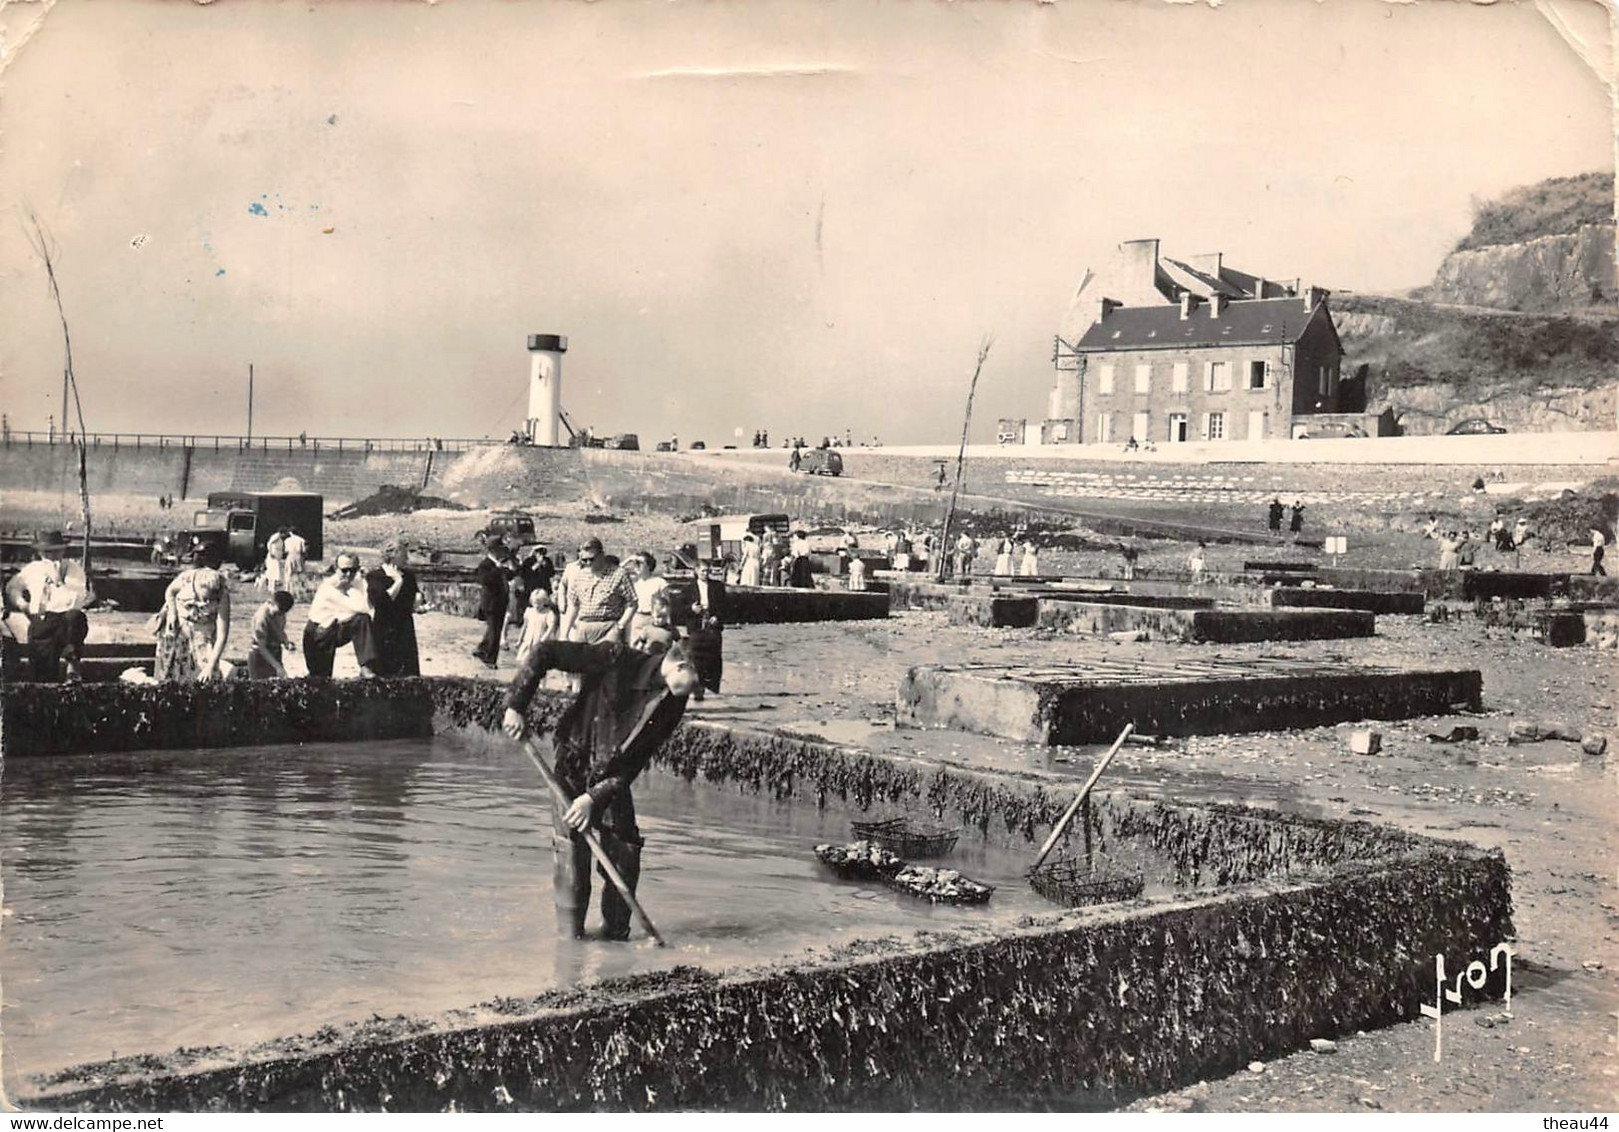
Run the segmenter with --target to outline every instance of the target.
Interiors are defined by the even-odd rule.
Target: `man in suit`
[[[486,543],[486,554],[476,567],[475,577],[481,589],[479,616],[485,623],[485,630],[482,640],[472,654],[491,670],[497,667],[503,629],[508,609],[511,553],[499,535],[488,535]]]

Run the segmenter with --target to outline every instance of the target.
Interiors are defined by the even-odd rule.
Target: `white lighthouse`
[[[530,334],[528,338],[528,348],[531,358],[530,390],[527,431],[532,443],[539,446],[559,446],[561,403],[562,357],[567,349],[567,337],[553,334]]]

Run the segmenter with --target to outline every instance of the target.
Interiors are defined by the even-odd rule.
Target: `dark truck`
[[[247,569],[254,569],[264,561],[267,541],[281,526],[295,528],[307,543],[306,558],[310,561],[324,559],[322,529],[323,517],[323,496],[311,493],[272,492],[213,492],[208,495],[206,509],[195,512],[192,528],[187,533],[193,546],[212,543],[222,546],[225,561]]]

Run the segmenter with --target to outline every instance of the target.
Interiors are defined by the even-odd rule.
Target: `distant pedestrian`
[[[857,555],[845,550],[840,550],[839,555],[842,560],[846,579],[846,589],[850,592],[863,592],[866,588],[866,569],[864,561]]]
[[[760,544],[756,536],[750,532],[744,535],[742,542],[742,559],[739,582],[743,586],[757,587],[760,583],[762,559]]]
[[[283,589],[272,594],[254,613],[251,624],[251,644],[247,659],[247,671],[250,679],[289,678],[284,661],[284,653],[288,643],[286,628],[287,615],[295,603],[291,594]]]
[[[1038,549],[1033,539],[1025,539],[1022,548],[1022,557],[1019,572],[1021,576],[1032,577],[1039,576]]]
[[[761,542],[761,569],[762,573],[761,584],[775,587],[783,585],[783,570],[784,550],[779,532],[772,528],[767,528],[763,534]]]
[[[998,540],[997,553],[992,572],[996,576],[1009,576],[1013,574],[1014,543],[1010,535],[1004,535]]]
[[[814,588],[811,568],[810,549],[807,534],[801,528],[792,532],[787,572],[787,584],[793,588],[810,589]]]
[[[1606,535],[1601,529],[1594,527],[1589,530],[1591,541],[1591,563],[1589,573],[1593,576],[1607,576],[1603,563],[1605,555]]]
[[[1122,575],[1124,580],[1129,581],[1134,580],[1140,550],[1131,542],[1122,543],[1120,550],[1122,561]]]
[[[1460,543],[1457,549],[1457,569],[1472,569],[1476,564],[1476,556],[1478,545],[1473,538],[1470,530],[1462,530],[1460,537]]]
[[[1188,564],[1193,584],[1203,584],[1206,574],[1206,544],[1200,539],[1196,544],[1188,559]]]
[[[510,565],[510,552],[499,535],[489,535],[486,539],[486,553],[476,566],[474,576],[480,588],[478,615],[485,625],[484,635],[471,654],[489,669],[495,669],[498,665],[500,646],[510,598],[509,581],[512,571]]]
[[[955,548],[955,571],[958,578],[967,579],[971,577],[977,549],[977,543],[970,534],[963,532],[957,540]]]
[[[1267,509],[1267,526],[1269,531],[1276,535],[1280,535],[1285,508],[1278,498],[1273,498]]]
[[[1503,517],[1500,512],[1496,511],[1488,529],[1488,537],[1495,550],[1499,553],[1508,551],[1512,549],[1510,535]]]
[[[287,589],[294,595],[295,599],[302,599],[306,587],[305,574],[307,563],[308,544],[297,526],[292,526],[289,530],[285,540],[286,556],[284,566],[284,578]]]
[[[1512,536],[1513,549],[1521,550],[1526,541],[1532,537],[1531,527],[1526,517],[1520,517],[1514,525]]]
[[[1457,570],[1459,559],[1459,552],[1462,542],[1458,533],[1454,530],[1445,532],[1438,538],[1440,553],[1438,567],[1440,571],[1451,572]]]
[[[789,459],[789,468],[791,472],[796,473],[801,470],[802,461],[799,447],[796,446],[791,449]]]
[[[1304,506],[1301,501],[1297,501],[1292,505],[1289,526],[1292,537],[1292,541],[1297,542],[1304,523]]]
[[[288,527],[283,526],[271,533],[266,543],[264,568],[260,580],[261,587],[269,594],[289,588],[286,576],[286,541],[290,531]]]

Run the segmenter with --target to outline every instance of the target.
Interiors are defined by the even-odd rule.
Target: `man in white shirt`
[[[35,549],[40,557],[22,568],[5,586],[6,607],[26,614],[28,621],[28,642],[34,678],[42,682],[59,682],[65,662],[67,681],[80,681],[79,650],[88,635],[88,621],[83,609],[94,597],[80,563],[64,559],[68,546],[60,531],[41,531],[35,539]]]
[[[335,573],[327,578],[316,591],[310,607],[310,616],[303,633],[303,648],[309,675],[315,678],[330,679],[337,648],[352,643],[361,678],[375,676],[373,669],[378,658],[373,637],[372,612],[360,572],[358,557],[345,551],[337,556]]]

